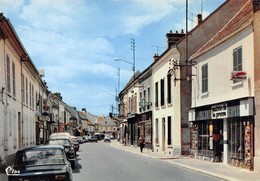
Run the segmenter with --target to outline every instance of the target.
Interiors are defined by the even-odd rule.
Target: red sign
[[[243,71],[233,71],[231,74],[231,80],[245,80],[247,77],[247,73]]]
[[[49,105],[45,104],[44,106],[43,104],[43,109],[44,111],[48,111],[50,107]]]

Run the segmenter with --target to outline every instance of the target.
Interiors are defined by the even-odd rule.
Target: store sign
[[[246,80],[247,77],[247,73],[243,71],[232,71],[231,74],[231,80]]]
[[[211,110],[212,114],[212,119],[218,119],[227,118],[227,105],[225,104],[218,104],[220,105],[216,105],[212,106]]]

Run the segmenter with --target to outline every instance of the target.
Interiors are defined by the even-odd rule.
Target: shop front
[[[140,120],[138,124],[139,132],[139,136],[142,135],[143,135],[143,136],[145,140],[145,148],[153,149],[152,144],[152,111],[150,111],[145,113],[140,114]]]
[[[138,125],[139,118],[138,114],[130,114],[130,112],[127,116],[127,124],[128,122],[127,129],[128,127],[126,142],[127,140],[127,144],[134,145],[138,145],[139,131],[140,131]]]
[[[217,162],[221,162],[235,166],[252,169],[253,165],[254,135],[253,131],[254,125],[254,107],[252,98],[247,98],[245,99],[241,99],[235,100],[213,105],[209,105],[195,108],[189,111],[189,115],[190,113],[189,119],[191,122],[191,153],[197,158]]]

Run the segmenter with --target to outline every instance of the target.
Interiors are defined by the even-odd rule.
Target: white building
[[[0,166],[4,166],[10,164],[13,158],[14,153],[19,149],[31,145],[35,145],[37,141],[36,122],[41,122],[40,126],[44,129],[46,125],[44,118],[41,114],[42,112],[42,101],[46,96],[47,89],[38,72],[27,53],[9,20],[7,19],[1,13],[0,18],[0,33],[0,86],[0,143],[0,162],[1,160]]]
[[[214,161],[223,161],[223,163],[252,169],[253,165],[254,146],[254,141],[253,137],[254,133],[254,87],[254,30],[252,25],[253,19],[253,6],[252,1],[248,1],[220,31],[191,57],[191,60],[196,62],[197,64],[192,73],[198,75],[193,79],[192,86],[192,109],[190,112],[190,120],[193,124],[192,129],[192,148],[195,152],[195,157],[207,158]]]
[[[180,91],[179,85],[180,87],[179,81],[174,88],[174,81],[171,74],[168,73],[169,69],[169,60],[174,59],[180,59],[176,57],[173,58],[174,54],[173,51],[176,49],[169,49],[169,51],[166,51],[156,62],[153,66],[153,93],[154,91],[153,98],[154,102],[153,111],[153,123],[154,141],[153,139],[154,147],[154,151],[168,155],[181,155],[181,125],[180,106],[179,108],[180,102],[180,95],[179,89]]]

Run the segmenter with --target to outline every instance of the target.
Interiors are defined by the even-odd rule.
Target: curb
[[[221,174],[217,174],[213,172],[207,171],[197,168],[183,164],[174,162],[172,162],[169,160],[180,159],[179,157],[158,157],[150,155],[145,154],[147,153],[142,153],[134,151],[130,149],[125,148],[121,148],[121,146],[116,146],[116,145],[111,143],[110,146],[115,148],[118,149],[129,152],[140,155],[144,156],[149,158],[156,159],[164,160],[171,164],[182,168],[187,169],[191,171],[196,172],[213,177],[221,180],[228,181],[241,181],[243,180],[239,180],[232,178],[234,177],[229,177]]]
[[[216,178],[226,181],[241,181],[243,180],[239,180],[232,178],[234,177],[229,177],[225,175],[219,174],[215,174],[217,173],[207,171],[193,167],[183,164],[171,162],[169,161],[167,161],[171,164],[182,168],[187,169],[191,171],[200,173],[206,175]]]

